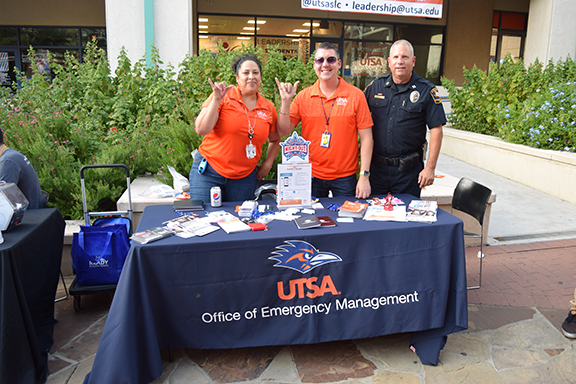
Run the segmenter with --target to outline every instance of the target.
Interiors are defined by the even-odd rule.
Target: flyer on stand
[[[311,169],[311,164],[307,163],[301,164],[278,164],[278,181],[277,204],[278,208],[283,209],[293,207],[311,207],[311,182],[312,178]]]

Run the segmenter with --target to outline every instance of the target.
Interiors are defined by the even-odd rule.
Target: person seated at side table
[[[241,201],[253,199],[258,180],[262,180],[269,172],[280,147],[280,137],[276,131],[277,114],[274,104],[258,93],[262,80],[262,67],[256,56],[244,55],[235,60],[232,67],[236,75],[237,86],[227,85],[223,82],[214,83],[209,79],[213,92],[203,104],[202,109],[195,122],[195,131],[204,138],[195,155],[189,178],[191,199],[203,200],[206,205],[210,202],[210,187],[218,186],[222,189],[222,201]],[[262,154],[262,146],[268,140],[269,144],[266,159],[260,167],[256,167]]]
[[[13,183],[17,186],[29,202],[28,210],[44,208],[44,202],[38,177],[36,172],[29,160],[21,153],[13,149],[7,147],[4,142],[4,133],[0,128],[0,182]]]

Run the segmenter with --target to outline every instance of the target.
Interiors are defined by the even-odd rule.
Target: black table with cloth
[[[220,349],[270,345],[304,344],[371,337],[404,332],[412,332],[411,343],[423,363],[435,365],[448,334],[467,328],[467,294],[462,220],[439,209],[437,223],[382,222],[357,220],[353,223],[340,223],[335,227],[298,230],[295,223],[276,220],[269,223],[267,231],[226,234],[222,229],[202,237],[183,239],[175,236],[144,245],[133,243],[121,275],[91,372],[85,379],[85,383],[147,383],[159,377],[162,371],[160,348]],[[320,259],[327,255],[331,261],[306,271],[276,266],[280,262],[270,256],[300,257],[315,247]],[[150,206],[145,209],[137,230],[145,230],[177,217],[171,206]],[[343,202],[344,198],[320,199],[324,206]],[[337,212],[321,209],[315,215],[337,217]],[[237,203],[224,203],[221,209],[232,211]],[[413,196],[398,195],[408,204]]]
[[[54,301],[58,283],[61,260],[65,222],[57,208],[27,210],[20,225],[7,232],[3,232],[4,243],[0,245],[0,271],[1,275],[0,292],[1,319],[0,383],[45,383],[48,373],[48,352],[53,343],[54,313]]]

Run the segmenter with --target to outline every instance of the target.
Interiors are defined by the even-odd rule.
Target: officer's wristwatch
[[[361,171],[360,174],[364,176],[368,177],[370,176],[370,172],[368,171]]]

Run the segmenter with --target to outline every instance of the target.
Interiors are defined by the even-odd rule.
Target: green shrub
[[[0,89],[0,128],[4,131],[6,144],[27,156],[39,175],[41,187],[50,194],[49,206],[57,206],[65,218],[81,219],[83,210],[80,182],[80,167],[89,164],[127,164],[132,178],[145,173],[165,175],[160,179],[171,186],[172,178],[165,166],[169,165],[187,177],[192,161],[190,154],[201,142],[201,138],[194,130],[194,119],[211,90],[208,79],[235,84],[235,76],[229,64],[241,53],[253,53],[261,59],[263,66],[262,94],[279,105],[279,98],[274,77],[287,81],[300,80],[300,89],[313,83],[316,79],[312,66],[294,58],[284,58],[276,47],[268,47],[267,52],[251,46],[227,53],[221,46],[218,54],[203,50],[197,55],[189,56],[180,64],[178,74],[170,65],[164,69],[157,51],[153,50],[150,66],[143,58],[133,65],[123,50],[118,57],[118,67],[112,77],[105,53],[92,41],[87,48],[83,63],[79,63],[72,55],[66,55],[62,66],[49,58],[54,79],[44,78],[32,65],[33,74],[28,80],[22,72],[17,74],[19,86],[14,85],[12,94]],[[91,169],[85,172],[88,211],[103,211],[116,210],[115,203],[127,186],[123,170]],[[34,60],[34,51],[30,49],[30,57]]]
[[[555,63],[551,61],[545,68],[538,60],[526,68],[522,61],[514,62],[508,55],[499,66],[491,64],[488,73],[482,71],[475,67],[471,70],[464,69],[465,83],[460,87],[456,87],[453,81],[443,78],[442,82],[449,93],[452,110],[450,121],[455,128],[500,137],[510,142],[527,145],[532,147],[576,152],[575,142],[576,138],[575,126],[576,116],[576,65],[571,58]]]

